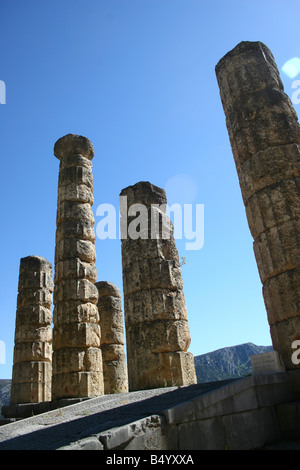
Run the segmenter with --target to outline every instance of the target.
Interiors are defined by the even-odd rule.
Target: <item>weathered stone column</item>
[[[99,317],[97,305],[98,297],[98,291],[94,284],[97,276],[95,264],[96,255],[95,250],[94,216],[91,207],[93,203],[93,184],[92,165],[91,161],[94,156],[93,146],[87,138],[72,134],[68,134],[57,141],[54,147],[54,154],[60,161],[58,196],[55,266],[53,351],[53,371],[52,398],[89,397],[103,395],[103,386],[102,363],[100,345],[100,332]]]
[[[226,122],[236,166],[250,230],[254,240],[254,251],[263,288],[263,292],[274,349],[281,353],[287,368],[296,368],[291,359],[292,351],[291,346],[294,339],[300,339],[300,148],[300,128],[297,115],[288,96],[284,93],[283,86],[273,55],[265,45],[259,42],[242,42],[220,60],[216,67],[216,73],[220,89],[221,98],[226,117]]]
[[[119,288],[111,282],[101,281],[95,284],[99,292],[98,308],[100,317],[101,337],[101,346],[103,366],[104,394],[108,394],[128,392],[128,382],[126,358],[124,348],[124,339],[123,316],[121,294]]]
[[[163,239],[165,229],[171,221],[165,213],[167,201],[165,191],[147,182],[141,182],[122,190],[120,198],[123,281],[129,390],[135,390],[184,385],[196,383],[196,379],[193,355],[187,351],[190,344],[190,334],[183,290],[181,271],[175,241],[171,232],[167,230],[169,238]],[[136,234],[137,223],[140,222],[140,233]],[[158,229],[158,220],[162,226]],[[135,219],[134,214],[141,214]]]
[[[36,256],[28,256],[20,260],[20,264],[15,333],[14,358],[11,393],[11,404],[36,403],[51,400],[52,346],[52,331],[51,327],[52,319],[51,309],[53,288],[52,269],[51,263],[44,258]]]

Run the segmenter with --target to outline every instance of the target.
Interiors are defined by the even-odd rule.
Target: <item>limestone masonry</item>
[[[139,238],[135,239],[125,234],[127,229],[129,233],[133,218],[120,207],[121,217],[121,224],[123,231],[122,254],[123,283],[129,390],[138,390],[178,385],[187,385],[196,383],[196,378],[193,355],[187,351],[191,341],[184,296],[182,278],[177,249],[171,232],[166,240],[162,238],[163,229],[170,221],[165,213],[166,195],[164,190],[155,186],[148,182],[141,182],[122,190],[120,196],[127,197],[127,208],[138,207],[133,205],[140,204],[147,208],[147,224],[141,224],[142,231]],[[151,230],[151,220],[157,222],[156,239]],[[126,221],[125,228],[122,222],[123,217]]]
[[[230,140],[236,166],[250,230],[254,240],[254,251],[263,288],[263,292],[274,349],[282,355],[286,368],[291,369],[297,367],[291,360],[292,352],[291,345],[295,339],[300,339],[300,149],[300,128],[297,115],[288,96],[284,93],[283,86],[273,55],[267,47],[260,42],[242,42],[220,60],[216,67],[216,72]]]
[[[99,294],[98,309],[99,309],[101,333],[101,346],[103,366],[104,394],[128,392],[128,382],[126,357],[124,349],[123,313],[121,295],[119,288],[112,283],[104,281],[100,281],[95,284],[98,289]]]
[[[11,394],[11,404],[34,403],[51,400],[52,356],[52,331],[51,327],[52,319],[51,309],[53,288],[52,269],[51,263],[42,257],[34,256],[29,256],[21,259],[20,264],[15,333],[14,358]]]
[[[84,397],[97,396],[103,394],[103,381],[102,362],[100,344],[100,334],[99,315],[97,306],[98,298],[98,290],[94,284],[97,277],[97,273],[95,265],[96,256],[95,247],[94,218],[92,210],[93,201],[93,184],[92,165],[91,161],[94,156],[94,150],[90,141],[85,137],[69,134],[56,141],[54,148],[54,154],[60,160],[58,190],[56,243],[55,252],[55,265],[53,353],[52,399],[76,397]]]

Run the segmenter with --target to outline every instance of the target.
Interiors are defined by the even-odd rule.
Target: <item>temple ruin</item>
[[[121,291],[114,284],[104,281],[97,282],[93,205],[92,144],[86,137],[69,134],[56,141],[53,154],[60,160],[58,188],[54,287],[51,263],[41,257],[33,256],[21,259],[17,308],[11,404],[47,402],[67,398],[89,398],[107,394],[146,389],[196,384],[194,357],[188,350],[191,340],[180,265],[171,221],[166,212],[167,201],[165,191],[149,182],[139,182],[120,191],[122,267],[127,358],[125,352]],[[287,370],[298,367],[292,361],[292,342],[300,339],[300,203],[300,152],[300,128],[296,112],[284,90],[274,58],[268,48],[260,42],[242,42],[220,60],[215,68],[228,131],[250,230],[254,240],[254,251],[263,288],[263,293],[274,350],[282,356]],[[51,327],[51,305],[54,288],[53,338]]]
[[[220,60],[216,67],[216,73],[230,141],[238,175],[249,227],[254,240],[254,251],[259,272],[263,287],[263,293],[274,350],[280,353],[288,370],[298,367],[292,362],[292,342],[300,338],[300,165],[300,128],[297,115],[289,98],[285,93],[273,55],[267,47],[260,42],[242,42]]]
[[[28,256],[20,260],[19,278],[15,332],[15,337],[11,396],[11,404],[33,403],[51,400],[52,360],[52,331],[51,327],[52,319],[51,309],[53,288],[52,269],[51,263],[44,258],[36,256]]]
[[[95,245],[94,218],[92,210],[93,201],[93,189],[92,160],[94,156],[94,150],[90,141],[85,137],[69,134],[56,141],[54,148],[54,154],[60,160],[58,190],[55,259],[53,352],[53,372],[52,399],[75,397],[84,397],[97,396],[103,394],[103,381],[102,362],[100,344],[100,332],[99,317],[97,305],[98,299],[98,290],[94,284],[97,276],[95,264],[96,256]]]
[[[128,391],[128,378],[126,357],[124,347],[124,338],[123,315],[122,302],[120,289],[111,282],[101,281],[95,284],[98,289],[99,295],[98,307],[99,311],[101,332],[101,345],[103,368],[104,394],[121,393]]]
[[[178,385],[188,385],[196,383],[196,378],[193,355],[187,351],[191,340],[184,297],[180,263],[175,241],[172,234],[171,222],[165,212],[167,201],[165,191],[147,182],[140,182],[133,186],[123,189],[120,195],[122,203],[120,203],[122,238],[122,262],[127,354],[129,385],[130,390],[136,390]],[[140,230],[138,234],[130,233],[131,226],[136,212],[140,212]]]

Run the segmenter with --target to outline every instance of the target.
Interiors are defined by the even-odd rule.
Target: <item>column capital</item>
[[[54,146],[54,154],[58,159],[62,161],[62,160],[70,155],[74,154],[78,154],[83,156],[89,160],[92,160],[94,156],[94,149],[92,144],[90,140],[86,137],[74,134],[68,134],[58,139]]]

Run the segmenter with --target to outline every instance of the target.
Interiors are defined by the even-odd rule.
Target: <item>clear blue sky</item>
[[[259,345],[270,345],[271,341],[252,244],[226,128],[214,68],[219,59],[242,40],[262,41],[271,49],[280,69],[289,58],[300,57],[299,24],[300,0],[210,0],[1,0],[0,35],[0,79],[6,84],[6,105],[0,105],[1,201],[0,340],[6,344],[6,364],[0,364],[0,378],[11,378],[19,264],[21,257],[36,254],[54,262],[54,252],[57,188],[59,162],[53,155],[53,146],[57,139],[70,132],[88,136],[94,145],[94,214],[101,203],[109,203],[118,207],[118,196],[122,189],[144,179],[167,189],[170,202],[205,204],[205,244],[200,251],[185,251],[184,241],[178,241],[179,254],[186,257],[187,263],[182,269],[192,340],[190,351],[196,355],[249,341]],[[96,240],[98,280],[109,280],[122,288],[121,253],[121,240]],[[286,93],[291,97],[293,80],[282,73]],[[300,105],[294,105],[299,115]]]

